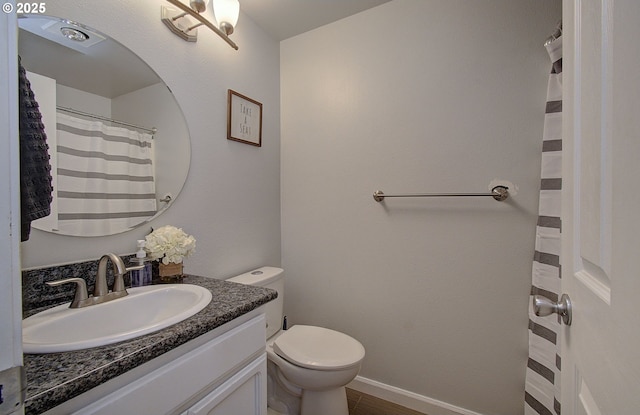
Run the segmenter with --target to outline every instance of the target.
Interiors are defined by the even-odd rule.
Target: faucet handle
[[[85,279],[79,278],[68,278],[68,279],[46,282],[47,285],[52,286],[57,286],[69,283],[76,283],[76,288],[74,298],[69,307],[72,308],[77,308],[81,307],[83,302],[88,299],[88,295],[86,283]]]
[[[140,270],[144,268],[145,266],[145,264],[140,264],[142,265],[135,265],[128,267],[126,267],[125,272],[125,273],[128,272],[135,270]]]
[[[129,267],[125,267],[124,272],[124,273],[120,274],[116,274],[114,278],[113,292],[126,292],[126,289],[124,284],[124,280],[123,278],[125,273],[129,272],[135,270],[140,270],[144,268],[144,264],[140,264],[142,265],[134,265]]]

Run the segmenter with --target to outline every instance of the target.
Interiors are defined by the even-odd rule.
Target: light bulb
[[[213,0],[213,10],[215,17],[220,29],[229,35],[233,32],[234,28],[237,23],[239,14],[239,4],[238,0]]]
[[[83,42],[90,38],[89,37],[89,36],[83,32],[79,30],[69,27],[62,27],[60,30],[61,32],[67,39],[79,42]]]

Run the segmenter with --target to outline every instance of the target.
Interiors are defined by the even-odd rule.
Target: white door
[[[573,301],[573,323],[562,328],[562,415],[640,415],[640,0],[564,0],[564,47],[563,70],[565,94],[563,98],[564,193],[563,204],[562,289]]]

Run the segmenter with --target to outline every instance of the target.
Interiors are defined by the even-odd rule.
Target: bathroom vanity
[[[103,414],[132,414],[141,415],[176,414],[187,415],[240,413],[266,415],[266,391],[265,318],[263,305],[277,297],[276,291],[258,287],[253,287],[215,279],[187,275],[183,282],[202,286],[212,291],[213,299],[203,310],[181,322],[160,331],[131,340],[100,347],[61,353],[25,355],[24,363],[27,377],[27,394],[25,404],[25,414]]]

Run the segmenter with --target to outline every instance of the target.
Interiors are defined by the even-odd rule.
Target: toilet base
[[[301,415],[325,415],[329,414],[334,415],[348,415],[348,407],[345,386],[321,391],[307,390],[303,390],[301,402]]]

